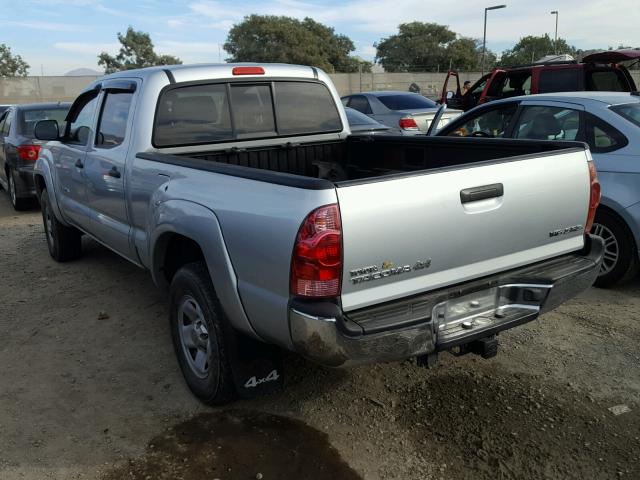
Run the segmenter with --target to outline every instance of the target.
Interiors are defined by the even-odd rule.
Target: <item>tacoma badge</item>
[[[350,278],[353,284],[357,284],[370,281],[377,280],[394,275],[397,275],[421,269],[429,268],[431,264],[431,259],[424,260],[419,260],[413,265],[396,266],[392,261],[383,261],[381,267],[373,265],[350,270]]]

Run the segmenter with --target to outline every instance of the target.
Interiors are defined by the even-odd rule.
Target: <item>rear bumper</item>
[[[16,189],[16,196],[22,198],[30,197],[37,195],[33,174],[33,166],[24,167],[19,166],[14,177]]]
[[[335,304],[304,303],[292,301],[289,312],[289,322],[292,342],[297,352],[317,363],[333,367],[341,367],[364,363],[393,361],[445,350],[477,340],[531,321],[590,287],[596,279],[602,259],[603,247],[601,238],[588,235],[582,252],[563,256],[481,279],[346,314]],[[438,319],[441,305],[445,302],[458,299],[473,298],[475,294],[495,290],[507,304],[488,319],[483,315],[481,324],[466,325],[469,329],[453,327],[445,329]]]

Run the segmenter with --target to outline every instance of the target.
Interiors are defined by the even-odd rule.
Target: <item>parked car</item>
[[[404,134],[413,135],[425,134],[428,130],[432,120],[438,109],[437,103],[417,93],[397,91],[380,91],[355,94],[342,97],[342,102],[344,106],[352,108],[370,117],[383,124],[393,128],[399,128]],[[448,109],[441,119],[439,129],[462,112],[454,109]]]
[[[479,354],[486,358],[497,354],[497,333],[532,320],[588,287],[597,275],[603,251],[601,238],[586,234],[598,201],[598,182],[585,144],[566,142],[491,140],[480,150],[470,138],[351,136],[341,101],[328,76],[317,68],[289,65],[223,64],[153,68],[118,72],[95,81],[73,102],[62,137],[56,120],[44,120],[36,126],[37,137],[45,140],[35,170],[48,249],[55,261],[69,261],[81,255],[81,235],[89,235],[140,267],[148,269],[158,286],[168,290],[171,332],[180,367],[191,390],[206,403],[218,404],[279,388],[283,384],[278,347],[293,350],[321,364],[334,367],[416,357],[423,365],[433,365],[440,350]],[[334,164],[345,173],[340,181],[326,180],[317,163]],[[552,177],[547,173],[556,165],[563,165]]]
[[[35,139],[34,132],[35,124],[41,120],[52,119],[57,120],[61,126],[71,104],[65,103],[39,103],[10,106],[4,113],[0,114],[0,186],[8,191],[13,207],[17,210],[23,210],[30,207],[36,198],[36,191],[33,181],[33,167],[37,158],[42,142]]]
[[[398,128],[394,127],[393,128],[380,123],[368,116],[356,110],[349,107],[345,107],[345,111],[350,130],[352,135],[369,135],[392,134],[401,135],[402,131]]]
[[[605,51],[585,56],[581,62],[573,61],[550,61],[515,67],[498,67],[478,80],[464,95],[461,94],[459,73],[449,72],[442,90],[440,103],[447,103],[449,107],[461,109],[467,111],[480,104],[504,98],[533,94],[578,91],[612,91],[629,92],[637,90],[635,83],[628,70],[620,61],[640,61],[640,48]],[[451,78],[456,78],[456,87],[449,86]]]
[[[606,287],[632,278],[638,271],[639,261],[640,229],[640,93],[597,92],[574,92],[558,94],[546,94],[502,100],[478,107],[468,112],[440,131],[437,135],[500,138],[584,141],[589,145],[602,187],[602,200],[595,219],[592,232],[602,237],[605,243],[604,259],[596,285]]]

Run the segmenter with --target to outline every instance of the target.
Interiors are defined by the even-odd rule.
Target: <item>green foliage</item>
[[[119,52],[115,57],[103,51],[98,57],[98,65],[103,66],[107,74],[120,71],[159,65],[163,65],[182,64],[181,60],[176,57],[168,55],[159,55],[155,53],[153,44],[148,33],[140,31],[135,31],[130,25],[125,35],[118,33],[118,39],[122,45]]]
[[[224,48],[231,56],[228,60],[232,62],[255,62],[288,63],[315,66],[329,72],[357,72],[361,63],[364,71],[370,71],[371,63],[362,61],[349,55],[355,48],[353,42],[347,36],[335,33],[334,29],[308,18],[300,20],[285,16],[249,15],[230,29]]]
[[[11,49],[5,44],[0,44],[0,77],[27,76],[30,66],[23,60],[21,56],[12,54]]]
[[[412,22],[399,25],[398,33],[382,40],[375,45],[377,49],[376,61],[380,63],[386,71],[393,72],[426,71],[444,71],[450,68],[460,70],[475,70],[479,68],[481,53],[481,45],[479,41],[468,37],[459,37],[446,26],[434,23]],[[492,65],[495,60],[495,55],[488,51],[484,65]]]
[[[563,38],[558,38],[557,42],[552,39],[549,35],[545,34],[544,36],[529,36],[521,38],[519,42],[512,48],[503,52],[500,62],[500,66],[509,66],[529,64],[547,55],[559,54],[568,54],[575,57],[578,52],[575,47],[571,46]]]

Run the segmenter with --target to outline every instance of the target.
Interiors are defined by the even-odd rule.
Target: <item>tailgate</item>
[[[338,184],[337,191],[342,220],[344,265],[341,302],[344,310],[349,311],[488,275],[581,249],[583,245],[583,227],[586,220],[590,191],[590,184],[586,152],[580,148],[514,158],[509,161],[485,162],[443,170],[423,171],[402,177],[380,178],[367,182]]]

